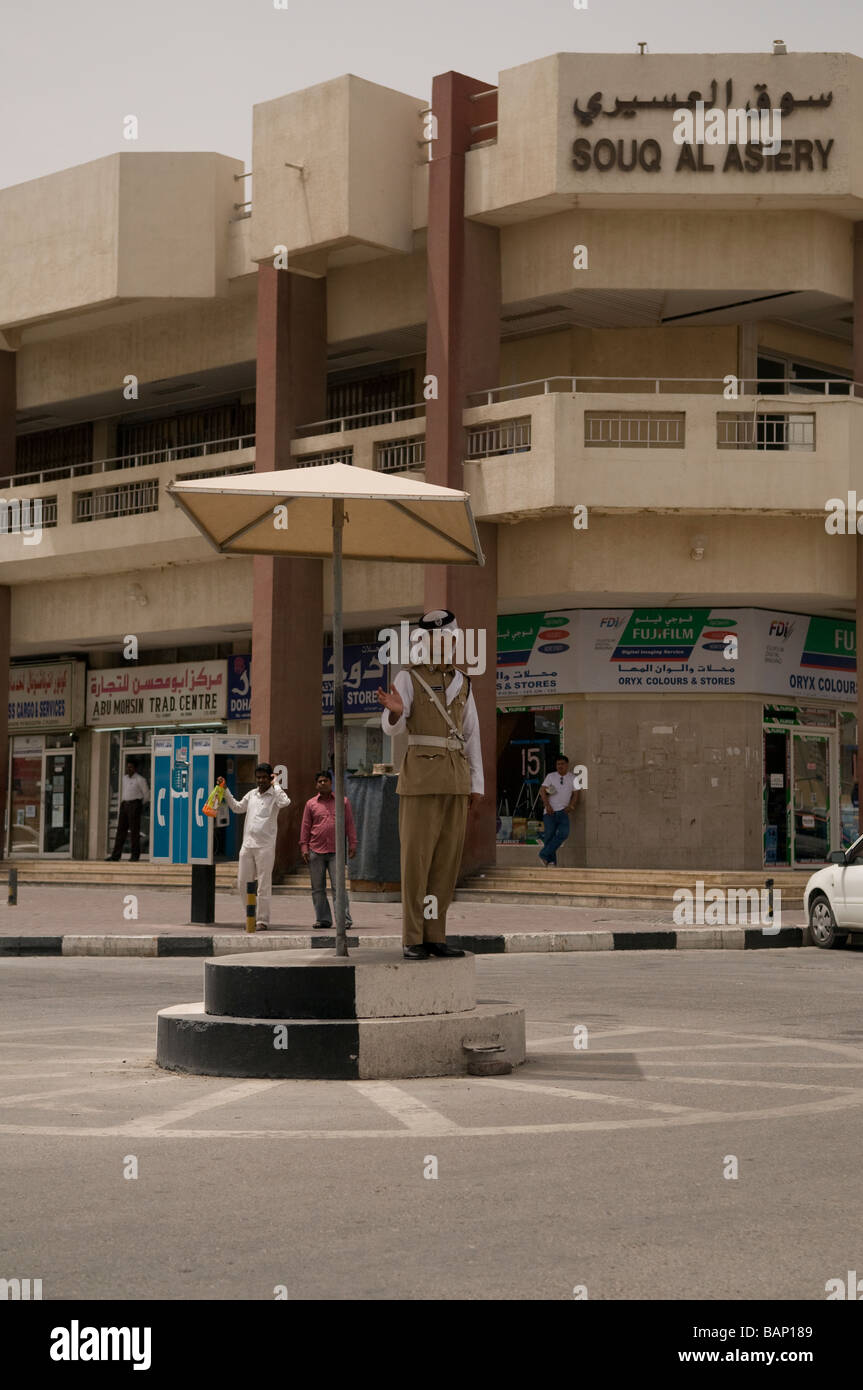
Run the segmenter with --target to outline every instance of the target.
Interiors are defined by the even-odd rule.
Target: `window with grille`
[[[19,436],[16,441],[16,474],[34,473],[52,468],[89,463],[93,457],[93,423],[78,425],[33,433]]]
[[[366,377],[328,382],[326,417],[332,423],[330,432],[339,428],[339,421],[354,416],[365,416],[369,418],[347,421],[346,428],[361,428],[391,421],[393,411],[413,404],[414,394],[414,369],[405,369]]]

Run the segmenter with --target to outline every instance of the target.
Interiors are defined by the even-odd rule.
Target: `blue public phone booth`
[[[213,864],[213,843],[214,819],[203,814],[202,808],[215,784],[215,758],[222,755],[258,757],[258,735],[191,734],[154,735],[152,747],[151,787],[152,805],[151,828],[151,861],[178,864]]]

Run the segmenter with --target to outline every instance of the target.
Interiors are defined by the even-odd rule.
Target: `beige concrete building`
[[[288,766],[297,809],[328,746],[320,678],[328,634],[327,581],[320,562],[217,557],[165,492],[171,479],[347,459],[357,467],[415,473],[470,492],[489,562],[483,571],[443,573],[387,564],[346,565],[346,628],[352,685],[348,768],[388,759],[374,702],[376,632],[427,607],[448,606],[488,633],[489,669],[476,677],[490,798],[472,831],[464,867],[535,853],[537,786],[561,746],[581,769],[585,788],[561,864],[741,868],[813,862],[857,835],[856,619],[860,586],[855,496],[863,497],[863,250],[863,61],[848,54],[689,55],[556,55],[478,80],[446,73],[421,97],[346,76],[255,107],[252,171],[225,155],[122,153],[0,192],[0,659],[11,660],[6,767],[6,852],[103,857],[109,850],[122,761],[133,750],[146,775],[154,734],[177,728],[259,733],[262,753]],[[779,112],[775,144],[717,143],[732,109]],[[202,662],[224,671],[214,702],[193,697]],[[678,141],[684,112],[703,119],[704,140]],[[291,823],[281,861],[292,861],[298,825]],[[840,528],[835,498],[851,508]]]

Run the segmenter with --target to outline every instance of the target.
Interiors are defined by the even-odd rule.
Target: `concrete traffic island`
[[[294,1079],[384,1079],[460,1075],[477,1070],[477,1057],[489,1058],[489,1075],[521,1064],[525,1057],[525,1021],[523,1009],[498,1001],[476,1003],[474,955],[407,963],[400,952],[366,948],[341,959],[328,950],[291,950],[217,957],[205,962],[204,1001],[170,1007],[158,1012],[157,1064],[168,1070],[207,1075]]]

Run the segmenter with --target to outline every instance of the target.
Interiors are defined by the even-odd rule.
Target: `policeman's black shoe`
[[[414,946],[403,946],[403,955],[406,960],[421,961],[429,959],[429,950],[426,944]]]
[[[438,957],[462,957],[466,954],[464,950],[450,946],[444,943],[431,943],[427,942],[425,945],[427,951],[432,955]]]

